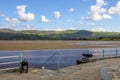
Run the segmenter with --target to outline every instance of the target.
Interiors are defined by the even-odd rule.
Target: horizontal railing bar
[[[14,67],[10,68],[0,69],[0,71],[8,70],[15,69],[19,69],[19,67]]]
[[[10,62],[0,63],[0,65],[9,64],[19,63],[21,61],[13,61],[15,62]]]
[[[0,57],[0,59],[7,58],[16,58],[20,56],[7,56],[5,57]]]

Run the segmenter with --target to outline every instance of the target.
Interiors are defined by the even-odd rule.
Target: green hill
[[[43,31],[33,30],[29,30],[17,31],[9,29],[0,29],[0,40],[120,40],[120,32],[93,32],[85,30],[74,30],[58,31]]]

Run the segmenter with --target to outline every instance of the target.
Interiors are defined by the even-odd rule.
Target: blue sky
[[[16,30],[53,30],[57,31],[68,30],[82,30],[101,31],[111,31],[120,32],[120,0],[65,0],[67,1],[63,0],[0,0],[0,28],[8,28]]]

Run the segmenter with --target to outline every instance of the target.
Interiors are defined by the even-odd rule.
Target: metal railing
[[[5,65],[15,64],[18,63],[19,65],[19,67],[6,68],[4,68],[2,69],[1,67],[0,71],[13,69],[20,68],[21,67],[22,57],[22,53],[18,54],[20,55],[10,56],[4,56],[0,57],[0,61],[2,59],[7,59],[18,58],[18,60],[16,61],[12,61],[2,62],[1,61],[0,66]]]
[[[56,50],[49,52],[51,51],[47,51],[45,52],[49,54],[45,54],[43,51],[43,53],[39,53],[43,55],[38,58],[41,60],[43,60],[43,62],[41,61],[37,63],[41,66],[45,66],[43,68],[45,67],[51,69],[49,68],[53,69],[52,67],[56,68],[54,69],[59,69],[65,67],[73,65],[75,65],[77,60],[80,59],[82,59],[82,54],[93,54],[93,57],[90,59],[102,59],[116,57],[120,57],[120,48],[94,48],[96,49],[90,48],[92,49],[75,49],[71,50],[71,49],[62,50],[58,50],[54,51]]]
[[[43,50],[27,51],[22,51],[24,56],[23,57],[23,58],[27,58],[29,62],[29,67],[41,68],[43,66],[48,69],[52,69],[54,70],[69,66],[74,65],[76,64],[76,60],[77,60],[82,58],[82,54],[87,54],[85,53],[93,54],[93,57],[91,58],[96,59],[100,59],[115,57],[120,57],[120,48],[90,48],[86,49],[68,49],[52,50]],[[15,57],[20,58],[15,61],[11,60],[10,60],[7,62],[4,61],[6,63],[0,63],[0,66],[8,64],[8,65],[12,64],[22,62],[22,53],[19,55],[16,54],[20,52],[18,51],[8,51],[10,52],[3,51],[5,52],[1,52],[0,61],[0,62],[4,62],[2,61],[7,57],[12,58],[17,58]],[[5,55],[9,53],[10,55],[12,54],[16,56],[5,56],[1,57],[3,54],[4,53]],[[18,65],[20,69],[21,65],[21,64]],[[14,62],[9,62],[9,61],[13,61]],[[6,66],[8,67],[10,66]]]
[[[108,48],[105,48],[101,49],[93,49],[88,51],[95,56],[94,57],[94,58],[99,59],[100,58],[104,58],[102,59],[107,58],[116,57],[120,57],[120,49],[118,48],[112,48],[106,49]]]

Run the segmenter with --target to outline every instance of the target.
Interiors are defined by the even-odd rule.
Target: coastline
[[[100,75],[100,69],[107,66],[110,66],[118,64],[120,60],[120,58],[110,58],[106,59],[96,60],[98,61],[83,64],[71,66],[54,71],[45,69],[37,68],[30,68],[28,74],[22,73],[24,74],[20,74],[18,71],[6,72],[0,72],[0,79],[5,80],[102,80],[101,76]],[[120,41],[0,41],[0,51],[8,50],[12,51],[13,50],[43,50],[60,49],[76,49],[93,48],[119,48],[120,46]],[[74,45],[76,44],[80,43],[79,44],[81,45]],[[85,46],[84,44],[85,42]],[[87,46],[86,44],[87,42]]]
[[[19,72],[12,72],[0,73],[1,75],[0,74],[0,79],[5,80],[102,80],[100,74],[100,69],[107,66],[107,67],[109,66],[118,64],[120,60],[120,58],[109,58],[111,59],[96,60],[98,61],[83,64],[71,66],[55,71],[43,69],[36,68],[38,69],[32,68],[30,69],[28,73],[29,74],[22,73],[24,74],[19,74]]]

